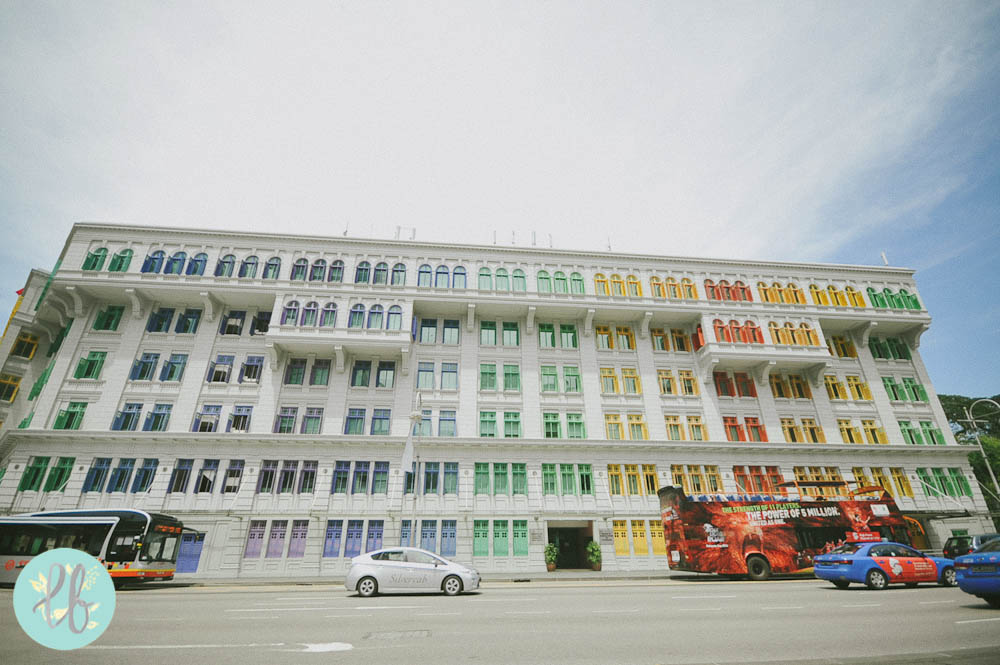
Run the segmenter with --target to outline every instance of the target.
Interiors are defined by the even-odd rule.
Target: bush
[[[600,545],[595,541],[591,540],[586,547],[587,560],[592,564],[597,564],[601,563],[602,557]]]
[[[554,543],[548,543],[545,547],[544,552],[544,556],[546,563],[556,563],[559,553],[557,545]]]

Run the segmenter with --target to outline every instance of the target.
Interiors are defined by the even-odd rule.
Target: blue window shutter
[[[246,363],[242,363],[238,378],[238,383],[242,383],[243,382],[246,365]]]
[[[210,362],[208,367],[208,371],[206,375],[206,382],[209,382],[211,378],[215,368],[216,364],[215,362]]]
[[[124,420],[124,413],[121,411],[119,411],[114,419],[112,424],[111,429],[115,431],[120,431],[122,428]]]
[[[96,472],[96,468],[92,465],[87,474],[83,487],[83,491],[90,491],[93,487],[94,480]]]
[[[228,312],[224,312],[221,319],[219,330],[220,335],[224,334],[228,317]]]
[[[139,375],[140,361],[136,359],[133,363],[132,369],[130,375],[130,380],[136,380]]]
[[[151,431],[152,425],[153,414],[151,411],[147,416],[144,422],[142,430],[145,431]]]
[[[230,415],[228,419],[226,428],[226,432],[230,432],[231,430],[232,425],[233,421],[233,415]]]
[[[152,263],[152,256],[147,255],[141,268],[141,272],[145,273],[150,272],[151,267]]]
[[[171,363],[168,359],[164,364],[161,370],[159,378],[161,382],[166,380],[171,366]]]
[[[194,422],[192,429],[192,432],[196,432],[199,430],[201,418],[201,414],[196,412]]]

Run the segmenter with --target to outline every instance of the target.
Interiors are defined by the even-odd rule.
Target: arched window
[[[458,289],[466,289],[467,277],[466,269],[462,266],[456,266],[452,272],[452,287]]]
[[[731,284],[729,284],[727,280],[721,280],[716,287],[716,294],[719,300],[736,300],[733,296]]]
[[[634,275],[630,275],[626,277],[628,295],[632,297],[642,297],[642,288],[639,279]]]
[[[124,272],[128,270],[133,253],[132,249],[123,249],[114,256],[109,264],[108,268],[109,272]]]
[[[365,308],[363,304],[358,303],[353,306],[350,311],[348,323],[348,328],[363,328],[365,317]]]
[[[323,281],[327,275],[327,263],[325,259],[319,258],[312,263],[309,274],[309,281]]]
[[[199,253],[189,259],[186,271],[186,274],[190,276],[199,276],[203,275],[207,264],[207,253]]]
[[[766,283],[762,282],[758,282],[757,287],[760,300],[768,303],[773,302],[770,291]]]
[[[871,305],[875,308],[883,308],[887,307],[884,297],[872,287],[868,287],[867,291]]]
[[[742,337],[745,342],[753,344],[763,344],[764,340],[761,329],[752,321],[748,321],[743,325]]]
[[[816,284],[811,284],[809,287],[810,294],[814,305],[829,305],[827,294]]]
[[[716,300],[720,299],[718,291],[716,286],[712,280],[705,280],[704,284],[706,292],[706,297],[711,300]]]
[[[729,327],[722,321],[717,319],[713,321],[713,326],[717,342],[732,342],[732,339]]]
[[[608,280],[605,274],[599,273],[594,275],[595,287],[595,293],[598,295],[603,295],[605,296],[610,295]]]
[[[384,262],[380,262],[375,266],[373,274],[373,279],[372,283],[378,285],[383,285],[387,283],[388,279],[388,264]]]
[[[572,294],[585,294],[585,286],[583,276],[577,272],[573,272],[570,276],[570,290]]]
[[[789,322],[786,322],[779,333],[783,344],[791,345],[796,343],[795,336],[796,329],[793,323]]]
[[[885,288],[883,291],[883,295],[888,306],[889,307],[895,309],[901,309],[903,308],[900,303],[897,295],[889,288]]]
[[[215,271],[215,277],[232,277],[236,260],[234,255],[228,254],[217,261],[217,265]]]
[[[281,325],[295,325],[297,321],[299,312],[299,301],[290,301],[284,306],[282,314]]]
[[[162,250],[157,250],[147,256],[142,267],[141,273],[159,273],[164,262],[165,254]]]
[[[320,323],[320,327],[335,327],[337,314],[337,305],[333,302],[328,302],[324,307],[321,314]]]
[[[775,282],[767,291],[772,298],[771,302],[792,304],[793,300],[785,298],[785,292],[780,283]]]
[[[308,260],[304,258],[300,258],[295,261],[292,268],[290,278],[291,281],[305,281],[306,279],[308,267]]]
[[[514,269],[512,273],[512,289],[516,292],[526,292],[526,277],[524,271],[521,269]]]
[[[478,282],[478,289],[486,291],[492,290],[492,273],[488,268],[484,267],[479,269]]]
[[[666,292],[662,280],[657,276],[652,276],[650,280],[651,291],[654,298],[666,298]]]
[[[344,262],[338,259],[331,262],[329,268],[327,282],[340,283],[343,281],[344,269]]]
[[[622,277],[618,274],[612,274],[610,278],[611,292],[613,296],[625,296],[624,283]]]
[[[790,304],[798,304],[803,305],[807,304],[803,291],[794,283],[789,283],[785,288],[785,295],[786,301]]]
[[[683,278],[681,284],[684,299],[697,299],[698,297],[696,288],[693,282],[687,278]]]
[[[85,271],[98,271],[102,269],[107,256],[108,250],[102,247],[90,252],[89,252],[83,264],[81,269]]]
[[[771,321],[773,322],[769,322],[768,327],[772,343],[776,345],[782,343],[780,329],[778,323]]]
[[[910,294],[907,290],[901,289],[898,293],[898,298],[902,306],[908,309],[915,310],[920,310],[921,306],[918,299],[914,294]]]
[[[748,302],[753,302],[752,291],[741,281],[737,281],[734,285],[733,289],[734,291],[734,299],[741,300]]]
[[[277,279],[280,273],[281,261],[279,257],[270,257],[266,263],[263,271],[262,278],[266,280],[271,279]]]
[[[809,345],[816,346],[820,345],[819,337],[816,331],[812,329],[810,325],[806,323],[802,323],[800,326],[800,330],[803,331],[806,335]]]
[[[837,306],[847,306],[847,301],[845,295],[832,284],[827,287],[827,290],[831,304]]]
[[[381,329],[383,324],[384,309],[382,305],[375,304],[369,310],[367,328],[372,329]]]
[[[389,330],[400,330],[402,326],[402,307],[394,305],[389,308],[387,315],[387,319],[386,328]]]
[[[420,287],[430,287],[432,279],[432,270],[430,266],[426,264],[423,265],[418,268],[418,280],[417,285]]]
[[[406,279],[406,266],[401,263],[397,263],[392,267],[391,285],[396,286],[404,286]]]
[[[561,271],[556,271],[553,276],[554,292],[558,294],[568,294],[568,282],[565,273]]]
[[[365,284],[369,282],[370,263],[366,261],[361,261],[356,267],[356,271],[354,281],[355,284]]]
[[[449,284],[449,269],[443,265],[439,265],[435,271],[434,288],[448,288]]]
[[[164,268],[164,274],[173,274],[180,275],[183,273],[185,265],[187,261],[187,252],[179,251],[173,254],[165,263]]]
[[[509,274],[507,270],[503,268],[497,268],[495,272],[495,287],[497,291],[506,291],[510,290],[510,283]]]
[[[256,278],[259,260],[257,256],[250,256],[242,260],[239,271],[238,276],[242,278]]]
[[[848,299],[850,306],[864,308],[865,304],[861,293],[851,286],[846,286],[844,290]]]
[[[666,285],[667,297],[673,299],[679,299],[683,297],[680,286],[674,277],[668,277],[666,281]]]
[[[537,285],[537,291],[540,293],[551,293],[552,289],[551,278],[548,272],[544,270],[540,270],[536,275]]]
[[[732,341],[736,343],[743,342],[741,331],[742,333],[742,328],[739,322],[735,320],[731,320],[728,325],[729,331],[729,335]]]
[[[317,301],[310,301],[303,308],[300,325],[305,326],[315,326],[317,323],[319,309]]]

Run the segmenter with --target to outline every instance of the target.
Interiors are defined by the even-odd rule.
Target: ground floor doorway
[[[559,552],[556,564],[559,569],[574,569],[590,568],[587,558],[586,547],[587,543],[593,540],[593,523],[589,521],[548,521],[548,542],[556,545]]]

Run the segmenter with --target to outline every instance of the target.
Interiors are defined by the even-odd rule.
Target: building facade
[[[657,488],[672,483],[693,494],[773,494],[782,480],[834,480],[885,487],[915,522],[914,543],[935,548],[956,529],[988,529],[984,502],[966,455],[950,431],[917,348],[930,322],[909,269],[796,263],[747,262],[509,247],[458,245],[79,224],[71,232],[53,272],[32,271],[0,345],[0,513],[92,507],[134,507],[172,514],[193,530],[182,542],[179,571],[211,577],[344,575],[352,555],[380,546],[411,542],[493,572],[542,572],[544,544],[557,542],[563,567],[584,567],[584,544],[599,541],[605,570],[666,570]],[[415,467],[401,469],[403,448],[413,420]]]

